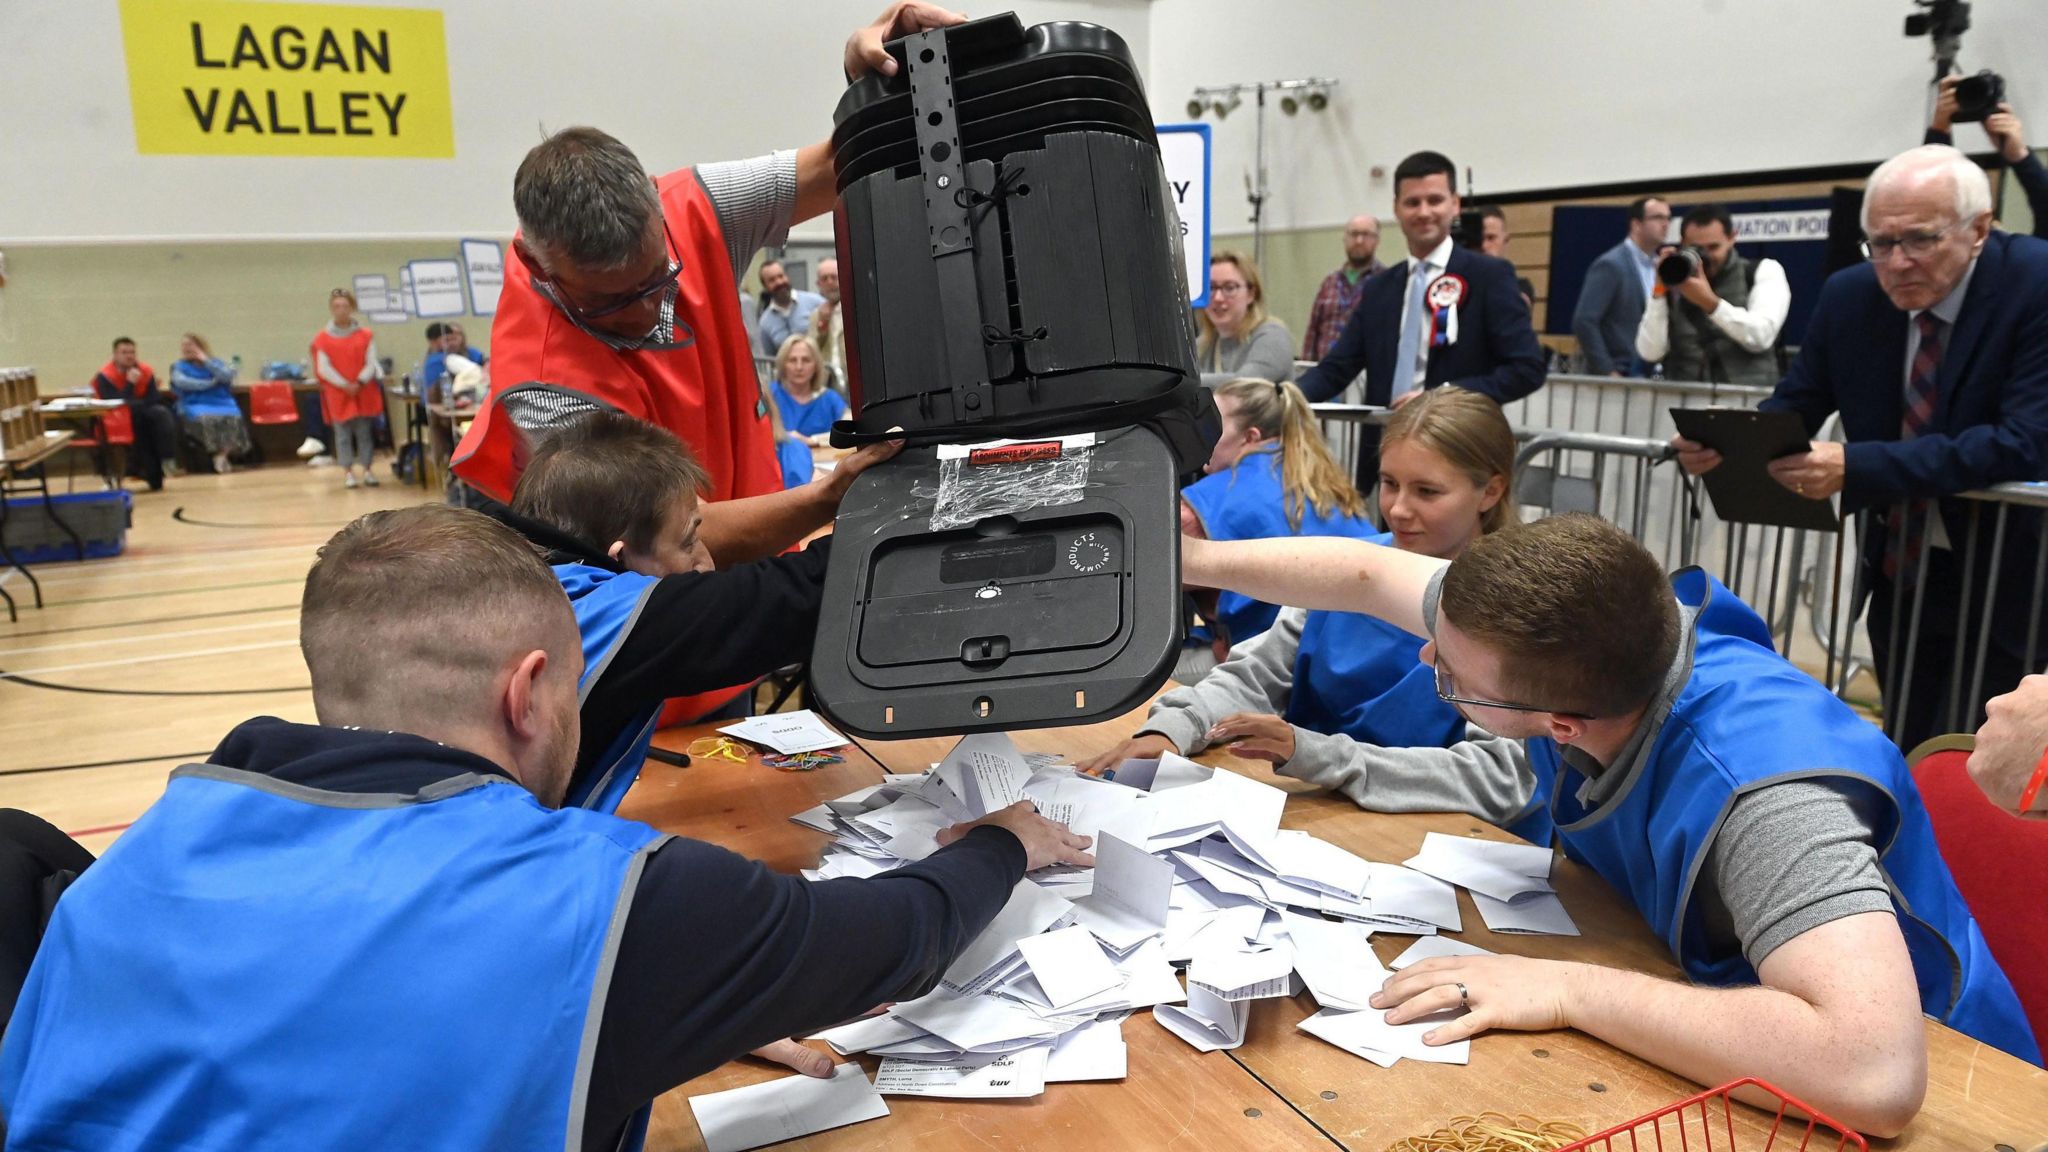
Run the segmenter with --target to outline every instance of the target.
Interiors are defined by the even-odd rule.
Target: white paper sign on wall
[[[414,315],[423,318],[431,318],[463,315],[466,311],[461,263],[453,259],[411,261],[404,267],[409,276]]]
[[[1210,125],[1198,123],[1155,125],[1164,171],[1181,223],[1181,240],[1192,307],[1207,305],[1211,235],[1211,206],[1210,183],[1212,143]]]
[[[494,241],[465,239],[460,243],[461,255],[473,312],[478,315],[494,315],[503,284],[504,274],[503,249]]]

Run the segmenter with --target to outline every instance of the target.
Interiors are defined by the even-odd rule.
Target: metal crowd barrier
[[[1573,510],[1601,515],[1630,531],[1669,569],[1696,564],[1711,572],[1764,618],[1780,651],[1845,699],[1882,716],[1888,735],[1900,740],[1913,702],[1910,669],[1922,666],[1935,645],[1953,643],[1934,720],[1938,732],[1969,731],[1979,724],[1985,699],[2010,689],[2018,674],[2044,670],[2048,647],[2041,642],[2044,598],[2048,598],[2048,484],[2013,484],[1962,494],[1970,509],[1962,539],[1948,558],[1912,565],[1918,579],[1892,587],[1887,667],[1879,668],[1867,636],[1868,591],[1859,543],[1868,531],[1884,531],[1885,508],[1847,516],[1838,531],[1797,530],[1722,522],[1696,479],[1682,473],[1669,446],[1672,407],[1754,406],[1769,389],[1554,374],[1544,390],[1504,408],[1522,444],[1516,463],[1517,502],[1540,515]],[[1354,403],[1316,405],[1327,439],[1347,468],[1356,466],[1360,428],[1384,423],[1388,413]],[[2017,547],[2032,552],[2031,574],[2021,578],[2006,570]],[[1950,565],[1954,575],[1930,598],[1927,574],[1938,563]],[[1891,533],[1892,544],[1903,554],[1904,533]]]

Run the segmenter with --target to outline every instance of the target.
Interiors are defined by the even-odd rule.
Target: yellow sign
[[[119,0],[138,151],[145,154],[452,158],[455,154],[443,18],[439,10],[224,0]]]

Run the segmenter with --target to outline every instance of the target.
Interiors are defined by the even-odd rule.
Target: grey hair
[[[653,223],[660,218],[661,210],[655,186],[631,150],[607,133],[592,127],[571,127],[551,134],[527,154],[515,174],[514,205],[525,242],[547,259],[560,258],[590,272],[608,272],[627,266],[640,256]]]
[[[1950,145],[1931,144],[1916,147],[1896,155],[1879,166],[1867,181],[1860,222],[1867,235],[1870,227],[1870,205],[1879,192],[1889,186],[1918,175],[1940,171],[1949,175],[1953,190],[1953,209],[1958,223],[1968,223],[1992,210],[1991,188],[1985,172],[1962,152]]]

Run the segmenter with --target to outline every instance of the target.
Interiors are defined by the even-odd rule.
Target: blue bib
[[[785,436],[777,442],[778,460],[785,489],[796,488],[811,481],[815,474],[815,460],[809,447],[805,444]]]
[[[0,1106],[11,1148],[206,1152],[319,1152],[401,1147],[422,1152],[552,1152],[580,1146],[591,1064],[619,933],[647,854],[666,837],[647,826],[577,809],[549,812],[520,784],[479,775],[456,777],[411,796],[330,793],[207,764],[175,770],[164,795],[61,899],[0,1049]],[[630,1126],[637,1150],[645,1113]]]
[[[771,383],[772,395],[787,431],[807,436],[829,432],[834,422],[844,417],[848,409],[847,401],[829,388],[823,389],[809,401],[797,402],[778,380]]]
[[[1419,652],[1425,640],[1369,615],[1311,610],[1306,616],[1295,663],[1286,719],[1293,725],[1324,733],[1347,735],[1361,742],[1382,747],[1449,747],[1465,738],[1466,722],[1454,707],[1436,696],[1434,670],[1421,662]],[[1547,792],[1539,786],[1529,810],[1507,829],[1538,845],[1552,842]],[[1384,533],[1370,538],[1373,543],[1392,547],[1392,534]]]
[[[572,604],[583,644],[584,672],[579,684],[579,706],[630,632],[644,602],[659,580],[632,572],[614,573],[591,565],[561,564],[553,568]],[[584,773],[573,779],[563,807],[582,807],[608,813],[615,812],[639,775],[660,716],[661,706],[655,703],[634,718]]]
[[[1364,516],[1354,517],[1336,513],[1325,518],[1305,500],[1298,532],[1288,521],[1282,477],[1282,456],[1277,448],[1246,452],[1232,469],[1212,474],[1183,489],[1181,495],[1201,519],[1210,540],[1236,540],[1292,536],[1334,536],[1371,539],[1381,534]],[[1218,620],[1231,644],[1241,643],[1271,628],[1279,607],[1226,590],[1218,595]]]
[[[1774,651],[1765,622],[1720,583],[1693,568],[1672,577],[1680,602],[1698,605],[1691,675],[1658,733],[1638,779],[1597,812],[1586,810],[1576,795],[1585,778],[1562,759],[1554,740],[1531,739],[1526,748],[1540,778],[1554,778],[1552,812],[1566,853],[1590,866],[1628,896],[1695,982],[1713,985],[1756,984],[1759,978],[1739,950],[1719,953],[1709,939],[1693,886],[1717,830],[1737,796],[1770,783],[1801,779],[1834,780],[1875,801],[1877,848],[1917,975],[1924,1012],[1967,1035],[2039,1064],[2040,1056],[2016,995],[1993,957],[1939,852],[1916,787],[1897,748],[1875,727]]]

